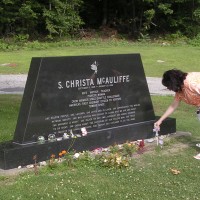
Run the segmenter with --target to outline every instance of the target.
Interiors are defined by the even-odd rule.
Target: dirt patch
[[[189,148],[191,146],[188,144],[181,143],[177,143],[172,145],[168,148],[170,149],[167,149],[161,153],[164,155],[173,155],[178,154],[185,149]]]
[[[3,176],[1,177],[6,176],[12,176],[19,175],[19,174],[27,171],[31,169],[24,168],[18,169],[19,168],[15,168],[13,169],[6,170],[0,169],[0,177]]]
[[[5,67],[3,66],[8,67],[16,67],[18,65],[15,63],[2,63],[4,64],[0,64],[0,66]]]

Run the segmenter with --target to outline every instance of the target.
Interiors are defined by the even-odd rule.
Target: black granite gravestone
[[[106,146],[127,141],[154,137],[153,124],[155,121],[155,116],[144,72],[140,56],[139,54],[127,54],[125,55],[106,55],[84,56],[33,58],[31,64],[26,85],[13,141],[1,147],[1,157],[4,163],[1,167],[5,169],[27,164],[31,162],[32,156],[37,155],[39,160],[47,160],[53,152],[56,156],[61,150],[66,149],[73,143],[73,149],[78,151],[85,150],[90,150],[102,146]],[[167,119],[162,127],[161,134],[171,133],[176,131],[175,124],[175,119]],[[63,139],[64,134],[79,136],[75,140],[72,136],[67,139]],[[44,137],[45,143],[38,143],[39,137]],[[87,136],[82,136],[81,129],[87,130]],[[48,140],[50,136],[55,136],[56,141],[53,142]]]

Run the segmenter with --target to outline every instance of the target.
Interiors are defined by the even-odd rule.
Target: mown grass
[[[171,116],[177,118],[177,131],[191,132],[193,136],[189,137],[176,138],[166,142],[163,149],[156,148],[152,150],[146,149],[146,152],[137,156],[132,159],[131,166],[125,169],[119,169],[105,168],[100,166],[94,162],[76,162],[75,166],[70,168],[65,165],[61,164],[52,171],[47,166],[39,170],[39,174],[36,176],[33,171],[14,176],[0,176],[0,199],[4,199],[8,200],[17,199],[26,200],[43,199],[96,200],[111,200],[115,199],[119,200],[123,200],[127,199],[132,200],[165,200],[200,199],[200,184],[199,180],[200,172],[200,162],[192,157],[200,151],[195,145],[200,139],[200,124],[196,118],[193,107],[185,104],[181,104],[180,108]],[[4,52],[0,52],[0,64],[7,63],[16,63],[17,67],[0,66],[0,74],[10,74],[27,73],[29,68],[30,62],[32,57],[54,56],[68,56],[83,55],[106,54],[139,53],[141,54],[146,76],[160,77],[165,70],[176,67],[185,71],[199,71],[200,56],[199,58],[200,48],[186,45],[175,45],[163,46],[160,44],[151,45],[142,43],[138,44],[123,42],[99,42],[76,44],[67,46],[66,44],[49,48],[44,47],[43,49],[34,47],[33,50],[19,50]],[[12,139],[17,121],[18,114],[22,96],[18,95],[0,95],[0,142],[4,142]],[[173,97],[169,96],[152,96],[155,113],[157,116],[162,114],[171,102]],[[177,175],[173,175],[170,171],[171,168],[179,169],[181,173]],[[166,61],[161,63],[156,60]]]
[[[12,139],[17,121],[19,111],[20,103],[21,105],[22,96],[20,95],[0,95],[0,141],[8,141]]]
[[[24,74],[28,73],[29,68],[32,57],[38,57],[61,56],[74,56],[91,55],[114,54],[119,54],[140,53],[144,67],[145,72],[147,76],[157,77],[161,77],[164,71],[173,68],[177,68],[187,72],[188,71],[199,71],[200,56],[199,58],[200,48],[184,44],[172,44],[163,46],[162,43],[163,42],[151,44],[147,43],[137,43],[117,40],[95,41],[97,40],[91,41],[83,40],[81,41],[63,41],[63,43],[59,43],[56,45],[46,47],[39,43],[31,49],[21,49],[9,51],[0,52],[0,67],[0,74],[17,74],[21,73]],[[17,65],[13,67],[5,66],[1,66],[1,65],[5,63],[13,63]],[[158,62],[159,60],[165,62]]]
[[[51,170],[46,167],[40,170],[38,175],[36,176],[33,171],[18,176],[13,179],[13,177],[9,177],[0,181],[0,198],[9,200],[14,199],[29,199],[33,200],[38,199],[44,199],[95,200],[99,200],[106,199],[111,200],[115,199],[122,200],[127,199],[131,200],[134,199],[138,200],[140,199],[157,200],[162,199],[166,200],[199,199],[200,192],[199,187],[200,163],[193,158],[195,151],[193,148],[189,147],[183,150],[179,149],[174,153],[165,154],[164,152],[172,148],[169,146],[158,152],[145,153],[138,158],[133,158],[133,164],[128,168],[122,169],[104,168],[90,162],[84,163],[77,161],[74,167],[70,168],[65,165],[61,164],[55,169]],[[177,175],[173,175],[169,169],[178,169],[181,173]]]
[[[193,136],[189,137],[175,138],[165,143],[163,149],[149,149],[146,146],[146,152],[133,158],[130,167],[121,169],[105,168],[100,166],[97,162],[91,161],[86,162],[76,161],[74,167],[69,167],[64,164],[60,164],[53,170],[47,167],[40,168],[38,176],[35,175],[33,170],[16,176],[0,176],[0,199],[10,200],[15,199],[27,200],[43,199],[96,200],[103,200],[101,199],[111,200],[115,199],[120,200],[128,199],[131,200],[135,199],[164,200],[200,199],[200,184],[199,180],[200,172],[200,162],[192,157],[199,151],[195,145],[195,143],[200,141],[199,138],[200,126],[194,114],[194,108],[184,104],[182,104],[178,110],[172,116],[177,118],[177,130],[182,131],[191,132]],[[11,139],[14,131],[21,99],[21,95],[0,95],[0,125],[1,141]],[[156,115],[160,115],[164,111],[171,101],[173,97],[167,96],[152,96],[152,99]],[[170,170],[173,168],[178,169],[181,173],[177,175],[173,175]]]

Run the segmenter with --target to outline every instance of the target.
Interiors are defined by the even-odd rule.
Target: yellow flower
[[[116,163],[119,164],[121,163],[122,159],[122,157],[120,156],[118,157],[116,157]]]
[[[64,150],[61,152],[63,155],[67,154],[67,152],[68,151]]]

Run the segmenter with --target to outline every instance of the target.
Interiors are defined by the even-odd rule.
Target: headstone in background
[[[151,100],[141,59],[139,54],[122,54],[120,55],[105,55],[83,56],[33,58],[31,64],[22,101],[13,142],[9,150],[16,153],[16,157],[21,152],[26,151],[23,157],[19,155],[16,162],[21,165],[30,162],[30,158],[36,153],[40,160],[48,159],[49,155],[53,153],[57,155],[60,150],[69,146],[72,139],[70,136],[67,140],[64,136],[65,134],[82,136],[77,138],[73,146],[74,150],[90,150],[98,147],[111,145],[115,143],[120,143],[131,140],[143,139],[153,137],[153,125],[155,121],[155,116]],[[175,132],[175,119],[167,119],[163,126],[162,134]],[[55,136],[55,140],[61,137],[61,141],[49,142],[47,138]],[[42,144],[38,144],[38,138],[43,138],[46,142]],[[6,165],[11,167],[14,165],[11,161]]]

